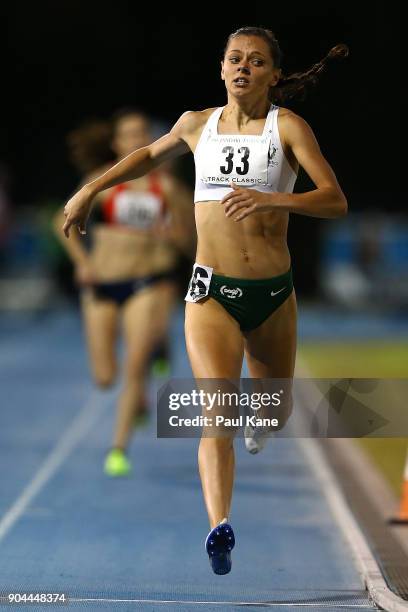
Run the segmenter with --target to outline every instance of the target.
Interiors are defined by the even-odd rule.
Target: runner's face
[[[256,94],[257,97],[263,94],[267,97],[270,87],[276,85],[279,79],[280,74],[280,70],[275,68],[273,62],[267,42],[261,38],[256,36],[237,36],[230,41],[224,59],[221,63],[221,77],[225,82],[227,91],[233,96],[237,98],[252,96]]]
[[[112,145],[115,152],[119,158],[125,157],[136,149],[146,146],[151,143],[151,138],[147,124],[144,118],[138,115],[130,115],[122,118],[116,123],[114,137]]]

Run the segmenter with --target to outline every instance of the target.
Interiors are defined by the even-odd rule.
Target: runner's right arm
[[[64,209],[65,221],[63,228],[64,233],[68,237],[72,225],[77,225],[80,233],[86,233],[86,223],[91,211],[92,201],[98,193],[112,186],[138,178],[148,173],[165,161],[173,159],[186,153],[190,150],[186,140],[191,133],[196,129],[199,113],[187,112],[181,116],[170,132],[148,146],[136,150],[115,165],[102,175],[84,186],[69,200]]]

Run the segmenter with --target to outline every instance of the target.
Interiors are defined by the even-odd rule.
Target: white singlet
[[[194,202],[220,200],[231,191],[230,182],[234,182],[241,187],[250,187],[263,192],[292,192],[297,176],[286,159],[280,139],[278,127],[278,117],[279,107],[272,104],[268,113],[262,135],[232,134],[218,134],[218,122],[224,107],[217,108],[210,116],[205,125],[194,153],[196,172],[196,178]]]

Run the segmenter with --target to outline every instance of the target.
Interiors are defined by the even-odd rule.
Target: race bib
[[[201,179],[202,183],[209,184],[227,186],[232,182],[241,187],[256,187],[267,185],[268,177],[268,158],[270,137],[259,138],[248,136],[217,136],[209,139],[206,145],[206,155],[202,163]]]
[[[196,263],[194,264],[192,276],[189,285],[187,293],[185,297],[185,301],[194,303],[208,296],[211,279],[213,271],[213,268],[202,265]]]
[[[118,194],[115,204],[114,217],[114,221],[119,224],[130,225],[144,230],[148,229],[159,220],[161,212],[161,201],[155,194],[149,193],[138,192],[127,190]]]

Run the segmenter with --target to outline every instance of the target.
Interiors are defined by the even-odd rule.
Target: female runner
[[[171,312],[177,295],[176,269],[180,252],[189,252],[194,241],[194,221],[191,213],[192,193],[169,173],[156,171],[125,184],[121,183],[103,192],[96,199],[98,206],[91,233],[92,245],[89,251],[83,246],[78,236],[72,236],[70,241],[66,241],[61,230],[62,211],[56,219],[59,234],[75,266],[75,276],[81,287],[81,304],[93,377],[98,385],[105,388],[113,384],[118,370],[116,351],[119,323],[122,325],[126,348],[122,387],[118,402],[115,428],[112,446],[105,459],[104,469],[109,476],[123,476],[129,474],[131,467],[126,451],[135,423],[140,423],[147,410],[145,392],[147,370],[152,353],[167,331]],[[149,122],[144,114],[134,109],[124,109],[114,115],[112,147],[119,160],[136,149],[148,146],[151,141]]]
[[[227,103],[224,107],[184,113],[169,133],[152,144],[138,149],[103,175],[84,186],[66,205],[64,231],[68,237],[72,225],[78,225],[79,233],[85,233],[93,199],[100,192],[117,184],[143,176],[163,162],[190,151],[194,153],[196,168],[195,212],[198,240],[196,262],[186,298],[185,336],[189,356],[195,378],[239,379],[245,353],[251,377],[292,379],[294,371],[296,348],[296,301],[291,272],[291,262],[286,240],[289,213],[328,218],[343,216],[347,211],[347,202],[333,171],[321,152],[311,128],[301,117],[285,108],[272,104],[293,96],[315,78],[333,56],[347,54],[347,47],[338,46],[308,72],[283,79],[280,68],[281,54],[278,43],[271,31],[260,28],[244,27],[229,36],[221,66],[221,76],[227,89]],[[234,475],[234,448],[231,436],[201,437],[198,454],[200,476],[211,529],[206,539],[206,548],[213,571],[219,575],[231,570],[231,551],[236,541],[229,521]],[[315,185],[314,189],[300,194],[292,194],[299,166],[303,167]]]

